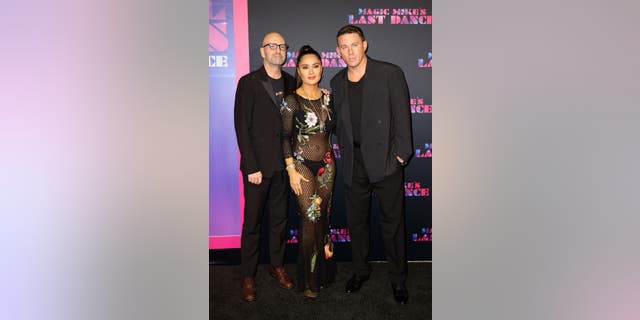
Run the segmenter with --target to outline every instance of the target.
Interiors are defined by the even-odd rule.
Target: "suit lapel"
[[[271,100],[272,100],[273,104],[274,107],[279,110],[278,104],[275,98],[275,92],[273,88],[269,79],[262,81],[262,84]]]
[[[275,91],[270,81],[270,79],[264,68],[265,67],[262,67],[261,72],[261,82],[267,93],[269,97],[272,101],[273,102],[273,106],[278,112],[279,114],[279,104],[275,98]]]
[[[342,90],[343,94],[342,99],[340,103],[340,110],[338,118],[342,119],[345,130],[348,137],[348,141],[353,141],[353,136],[352,132],[353,128],[350,117],[351,115],[349,104],[348,95],[348,81],[346,68],[344,74],[341,80],[342,80]]]
[[[371,106],[374,102],[369,99],[373,99],[374,93],[370,91],[374,90],[374,86],[373,83],[367,83],[369,82],[366,78],[371,79],[374,77],[373,72],[375,61],[371,60],[367,55],[367,63],[364,76],[360,81],[362,81],[362,87],[363,85],[362,94],[363,94],[362,99],[361,117],[360,121],[361,123],[361,127],[365,127],[365,119],[368,114],[369,113],[365,112],[366,106]]]

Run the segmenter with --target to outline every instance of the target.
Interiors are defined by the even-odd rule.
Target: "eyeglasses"
[[[276,50],[276,48],[278,48],[282,51],[285,51],[290,47],[286,44],[280,44],[272,43],[268,43],[262,46],[263,48],[268,46],[271,50]]]

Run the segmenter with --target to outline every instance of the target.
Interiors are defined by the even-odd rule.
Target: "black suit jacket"
[[[263,67],[244,76],[239,80],[235,96],[234,119],[237,140],[241,156],[240,167],[242,173],[246,175],[261,171],[264,177],[271,177],[275,171],[284,169],[284,161],[280,136],[281,126],[280,104],[276,101],[275,93],[268,76]],[[282,70],[282,76],[284,80],[284,96],[293,92],[295,85],[294,78]]]
[[[408,86],[403,72],[400,67],[390,63],[375,60],[367,57],[367,62],[363,85],[363,92],[361,120],[361,150],[364,160],[368,177],[371,182],[380,182],[397,171],[401,166],[396,157],[397,156],[407,162],[413,153],[412,133]],[[332,78],[331,84],[338,121],[336,130],[344,165],[344,181],[347,185],[351,185],[353,170],[353,154],[354,150],[351,117],[347,91],[348,81],[346,67]]]

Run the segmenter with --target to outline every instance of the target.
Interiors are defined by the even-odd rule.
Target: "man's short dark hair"
[[[363,31],[358,27],[354,25],[349,24],[344,26],[339,30],[337,34],[336,39],[338,39],[341,35],[351,33],[355,33],[359,35],[362,41],[365,41],[365,37]]]

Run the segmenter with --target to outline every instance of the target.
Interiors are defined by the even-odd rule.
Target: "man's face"
[[[261,50],[260,48],[261,55],[263,58],[264,62],[276,66],[281,66],[284,62],[286,58],[286,49],[282,50],[279,45],[285,45],[286,43],[283,37],[278,34],[273,33],[267,35],[263,40]],[[266,44],[276,44],[273,49]]]
[[[362,62],[365,56],[365,52],[367,48],[367,42],[361,40],[360,36],[356,33],[346,33],[338,37],[338,45],[336,49],[342,58],[349,67],[355,67],[359,66]]]

